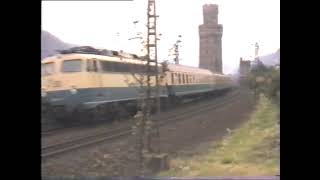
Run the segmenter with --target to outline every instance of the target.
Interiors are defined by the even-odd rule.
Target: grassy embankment
[[[206,153],[199,154],[191,157],[180,157],[171,160],[171,167],[169,171],[159,173],[159,176],[248,176],[271,175],[279,174],[280,155],[279,154],[280,146],[279,123],[278,125],[279,115],[279,106],[275,104],[264,96],[261,95],[256,108],[249,120],[238,129],[230,132],[222,141],[210,144],[209,149]]]

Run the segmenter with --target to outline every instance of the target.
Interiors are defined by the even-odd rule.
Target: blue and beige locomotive
[[[45,58],[41,63],[42,97],[42,103],[48,113],[56,119],[81,118],[83,114],[90,115],[89,119],[93,119],[102,117],[111,119],[120,114],[130,113],[134,114],[136,111],[136,104],[139,97],[140,89],[140,84],[137,80],[137,74],[141,77],[146,76],[146,61],[141,57],[131,54],[121,52],[105,50],[101,50],[88,47],[78,47],[63,51],[54,56]],[[160,96],[161,100],[176,99],[180,99],[187,96],[197,96],[219,90],[232,88],[234,85],[230,77],[220,74],[215,74],[208,70],[180,65],[170,64],[158,64],[158,70],[159,74]],[[156,65],[152,63],[150,72],[156,72]],[[155,86],[155,73],[151,80],[152,86]]]

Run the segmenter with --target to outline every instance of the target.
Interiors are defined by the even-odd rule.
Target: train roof
[[[130,56],[130,55],[125,57],[121,55],[120,54],[116,56],[110,55],[111,56],[92,53],[88,53],[80,52],[82,53],[77,52],[71,53],[71,50],[70,52],[66,52],[61,54],[58,54],[54,56],[48,57],[42,60],[41,63],[46,63],[56,61],[68,60],[79,59],[97,59],[103,61],[109,61],[120,62],[138,64],[146,64],[147,60],[146,62],[142,57],[134,57]],[[170,71],[178,72],[193,73],[198,73],[208,75],[212,75],[217,76],[226,77],[226,75],[215,73],[207,69],[200,68],[177,64],[168,64],[167,66]],[[158,62],[158,66],[162,66],[162,64]],[[155,63],[151,63],[151,65],[155,65]]]
[[[183,65],[172,64],[168,64],[168,69],[172,71],[181,72],[192,73],[192,72],[194,73],[195,72],[203,74],[211,75],[213,74],[210,70],[198,68],[196,67],[187,66]]]
[[[97,59],[103,61],[107,61],[122,62],[127,63],[142,64],[146,64],[146,61],[140,58],[134,58],[119,56],[110,56],[93,54],[75,53],[69,53],[67,54],[58,54],[54,56],[48,57],[42,60],[42,63],[53,62],[53,61],[79,59]],[[150,64],[154,65],[154,63],[152,63]],[[161,65],[162,64],[158,65],[161,66]]]
[[[227,77],[227,75],[216,73],[214,73],[211,71],[210,70],[201,68],[188,66],[184,65],[170,64],[168,64],[168,69],[172,71],[180,72],[193,73],[195,72],[208,75],[212,75],[216,76]]]
[[[80,54],[91,54],[107,56],[119,56],[129,58],[140,58],[138,55],[124,52],[122,50],[118,51],[106,49],[100,49],[89,46],[76,46],[78,47],[73,47],[69,49],[62,50],[58,50],[58,52],[61,54],[75,54],[73,53]]]
[[[138,61],[141,63],[145,63],[145,57],[141,57],[135,54],[125,52],[121,51],[123,50],[117,51],[106,49],[100,49],[89,46],[77,46],[79,47],[74,47],[67,49],[57,51],[61,54],[58,54],[54,56],[48,57],[43,60],[43,62],[46,62],[54,60],[63,58],[63,60],[68,59],[68,58],[78,56],[77,58],[82,58],[80,59],[87,58],[95,58],[100,60],[115,61],[126,61],[129,63],[137,63]]]

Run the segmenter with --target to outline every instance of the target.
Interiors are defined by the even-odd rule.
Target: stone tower
[[[219,73],[223,73],[222,70],[222,46],[221,37],[222,39],[223,26],[220,24],[218,24],[218,5],[211,4],[207,4],[203,6],[203,24],[199,26],[199,38],[200,42],[199,59],[199,67],[211,70],[213,72]]]
[[[249,60],[244,60],[241,58],[240,58],[239,73],[241,76],[247,76],[250,72],[251,65],[251,61]]]

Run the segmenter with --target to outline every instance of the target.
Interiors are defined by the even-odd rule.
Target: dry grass
[[[161,172],[158,176],[242,176],[274,175],[279,174],[279,162],[280,164],[279,145],[280,141],[278,119],[279,107],[273,103],[262,94],[256,109],[249,120],[240,128],[229,133],[224,140],[218,143],[212,143],[209,150],[205,153],[195,156],[187,158],[179,158],[171,160],[171,168],[169,171]]]

